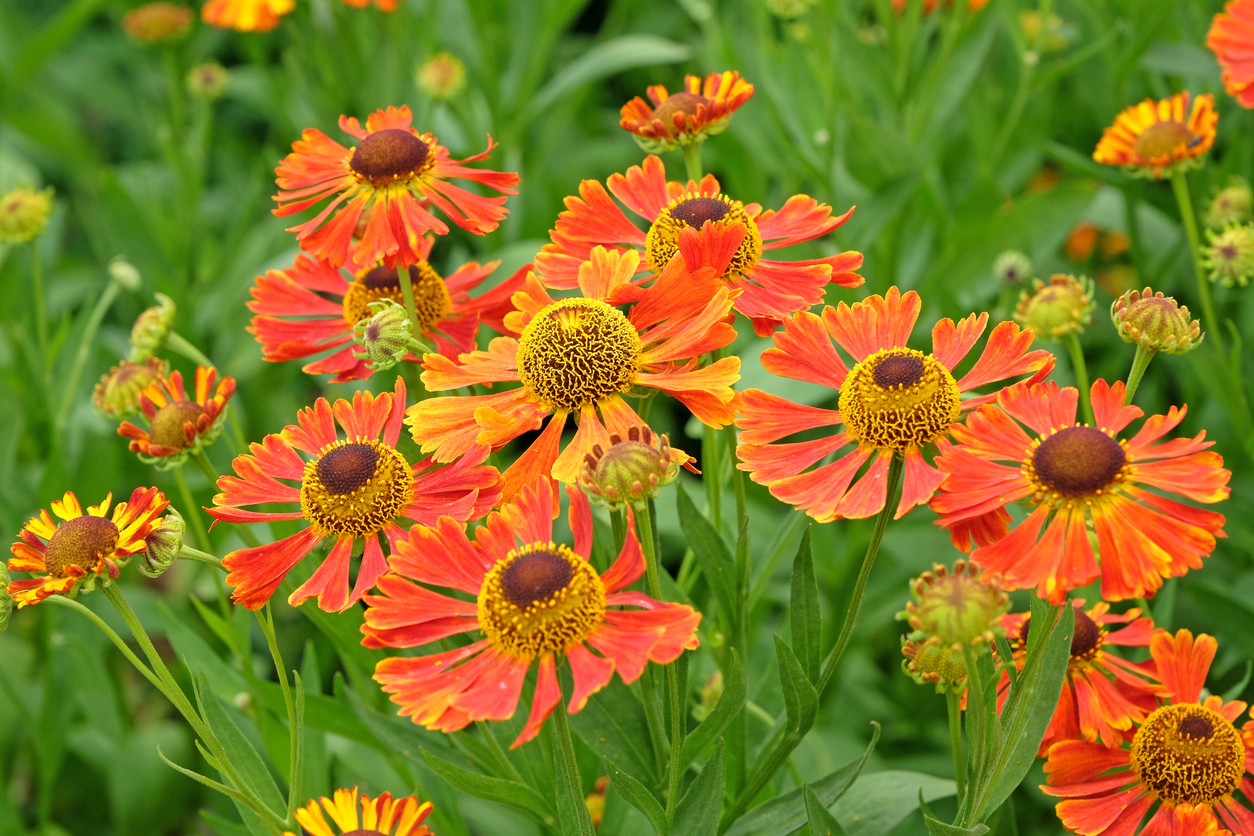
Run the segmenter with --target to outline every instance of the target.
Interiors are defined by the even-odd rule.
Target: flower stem
[[[53,595],[46,599],[50,603],[60,605],[76,611],[86,617],[105,634],[131,664],[161,693],[173,702],[168,693],[165,684],[134,653],[125,642],[99,615],[76,600],[67,598],[62,595]]]
[[[302,755],[303,743],[303,734],[296,716],[295,705],[288,680],[287,670],[278,645],[274,627],[271,605],[268,601],[262,610],[254,613],[267,641],[283,696],[289,725],[289,788],[287,812],[289,820],[294,815],[303,782],[301,774],[303,761]]]
[[[1126,385],[1126,392],[1124,406],[1132,403],[1133,397],[1150,362],[1157,353],[1156,349],[1138,344]]]
[[[207,551],[211,548],[208,538],[207,531],[204,526],[199,507],[196,503],[185,476],[182,465],[174,468],[174,473],[184,506],[184,515],[195,533],[195,537],[201,549]]]
[[[1206,327],[1210,331],[1225,368],[1228,364],[1221,333],[1222,325],[1215,311],[1208,279],[1202,261],[1200,237],[1185,173],[1177,170],[1172,177],[1172,185],[1190,248]]]
[[[184,544],[180,550],[179,558],[191,560],[208,564],[222,571],[226,571],[221,560],[214,555],[191,547]]]
[[[713,427],[706,425],[703,429],[701,468],[703,472],[703,481],[705,486],[709,521],[720,533],[723,528],[721,462],[722,458],[719,431]]]
[[[748,519],[747,513],[745,475],[737,466],[738,460],[737,454],[738,438],[735,424],[730,424],[722,430],[728,445],[728,458],[736,503],[737,514],[736,523],[738,532]]]
[[[102,320],[116,298],[122,286],[116,279],[111,279],[96,304],[84,328],[74,363],[67,378],[61,401],[54,423],[54,436],[59,443],[73,403],[84,368],[89,357],[93,342]]]
[[[572,807],[571,811],[576,829],[577,836],[596,836],[587,806],[566,713],[566,706],[559,704],[553,713],[555,735],[557,744],[554,748],[555,770],[555,780],[563,782],[566,786]]]
[[[1091,425],[1096,424],[1090,397],[1090,385],[1085,360],[1078,336],[1073,330],[1064,337],[1070,354],[1081,406],[1087,422]]]
[[[962,734],[961,711],[958,694],[949,689],[946,693],[950,737],[957,787],[957,799],[960,807],[965,794],[966,780],[965,760],[963,756],[963,739]]]
[[[29,246],[31,265],[32,285],[35,304],[36,326],[37,336],[41,359],[45,385],[48,383],[48,376],[51,359],[48,355],[48,332],[41,260],[38,249],[38,237],[30,241]]]
[[[422,330],[418,321],[411,277],[408,268],[399,268],[397,272],[406,312],[412,327],[412,333],[421,334]]]
[[[701,150],[702,142],[692,142],[681,146],[686,167],[688,180],[699,182],[703,175]]]
[[[219,475],[203,449],[192,451],[191,456],[208,480],[211,488],[217,485]],[[251,529],[247,523],[240,523],[236,528],[242,539],[251,547],[257,547],[261,545],[260,541]]]
[[[215,364],[202,352],[189,341],[171,329],[166,335],[165,347],[206,368],[214,368]]]

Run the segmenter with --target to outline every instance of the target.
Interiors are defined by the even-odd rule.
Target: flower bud
[[[41,190],[26,188],[17,188],[0,197],[0,241],[11,243],[22,243],[37,237],[44,229],[51,211],[53,191],[51,187]]]
[[[111,260],[108,266],[108,272],[111,279],[124,289],[131,292],[137,291],[140,287],[142,279],[138,270],[122,256],[117,256]]]
[[[1234,178],[1231,184],[1217,193],[1209,205],[1205,217],[1205,224],[1212,229],[1221,229],[1232,223],[1243,224],[1254,221],[1254,193],[1248,183],[1239,178]]]
[[[421,65],[415,74],[415,81],[420,90],[430,97],[440,100],[449,100],[460,92],[464,86],[466,77],[465,67],[462,61],[448,52],[440,52]]]
[[[162,293],[156,293],[155,297],[160,305],[148,309],[141,313],[133,325],[131,336],[132,349],[129,358],[133,362],[142,362],[162,349],[173,324],[176,308],[174,301]]]
[[[122,22],[123,30],[132,38],[143,43],[155,43],[177,39],[188,31],[194,16],[191,8],[166,2],[152,2],[134,9],[124,16]]]
[[[902,660],[902,670],[919,684],[934,684],[938,694],[950,691],[961,694],[966,688],[966,668],[961,652],[956,652],[952,645],[944,645],[935,638],[919,643],[903,636],[902,641],[902,653],[906,658]]]
[[[166,376],[166,367],[163,361],[155,357],[149,357],[144,363],[121,362],[104,375],[96,386],[93,395],[93,404],[110,418],[122,418],[133,414],[139,410],[139,394],[152,383]]]
[[[807,12],[814,4],[816,0],[765,0],[766,6],[773,15],[779,19],[789,21],[799,17]]]
[[[429,345],[412,337],[412,323],[404,307],[388,297],[370,303],[367,307],[373,314],[354,325],[354,340],[363,350],[355,352],[355,356],[367,360],[367,364],[372,371],[387,370],[399,363],[412,351],[429,352],[433,350]]]
[[[913,598],[896,618],[906,621],[916,631],[909,636],[912,641],[923,642],[933,637],[948,646],[992,642],[999,627],[999,616],[1009,607],[1009,598],[996,582],[985,583],[979,579],[980,569],[960,558],[954,564],[952,572],[943,564],[934,564],[932,569],[912,581],[910,587]]]
[[[1201,343],[1203,336],[1198,322],[1191,318],[1187,307],[1180,305],[1172,298],[1146,287],[1143,291],[1131,290],[1112,302],[1111,319],[1122,340],[1153,350],[1173,354],[1184,354]]]
[[[1228,225],[1220,234],[1207,230],[1206,234],[1210,244],[1202,249],[1202,261],[1208,270],[1211,281],[1220,283],[1226,287],[1240,286],[1245,288],[1254,272],[1254,225]]]
[[[191,95],[211,102],[221,97],[225,92],[229,82],[229,72],[217,62],[208,62],[196,66],[191,69],[187,77],[187,89]]]
[[[1017,250],[1008,250],[998,255],[993,264],[993,273],[1001,281],[1007,284],[1016,285],[1026,280],[1031,276],[1033,265],[1027,255]]]
[[[721,698],[724,688],[724,675],[720,669],[710,676],[702,687],[701,696],[701,703],[692,709],[692,715],[698,722],[702,722],[711,714]]]
[[[150,578],[160,577],[178,558],[183,546],[185,530],[185,522],[177,512],[172,509],[162,518],[160,526],[145,538],[146,548],[139,556],[137,567],[140,573]]]
[[[10,578],[7,567],[3,561],[0,561],[0,634],[7,630],[13,607],[13,600],[8,591],[8,587]]]
[[[1036,279],[1033,284],[1033,293],[1021,292],[1019,303],[1013,317],[1016,322],[1040,336],[1058,338],[1073,332],[1080,332],[1090,322],[1094,307],[1092,282],[1085,278],[1078,279],[1071,275],[1054,274],[1048,284]]]
[[[622,508],[625,502],[639,506],[658,495],[659,489],[673,482],[677,476],[682,452],[670,449],[667,435],[655,436],[647,426],[632,426],[628,432],[628,438],[624,439],[616,433],[609,435],[610,446],[606,450],[599,444],[595,444],[591,453],[585,456],[584,470],[579,481],[594,502],[612,509]]]

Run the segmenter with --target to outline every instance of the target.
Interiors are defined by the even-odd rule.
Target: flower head
[[[506,499],[541,475],[574,483],[595,443],[606,447],[611,431],[627,438],[631,427],[644,424],[623,396],[653,390],[670,393],[709,426],[722,427],[734,421],[735,394],[730,387],[739,377],[739,359],[731,356],[700,367],[698,357],[730,343],[736,334],[727,321],[733,294],[706,269],[690,273],[677,260],[643,291],[630,282],[640,257],[634,252],[595,251],[580,271],[581,296],[554,299],[533,273],[513,298],[517,310],[506,317],[505,326],[520,337],[496,337],[486,350],[462,354],[456,362],[435,353],[424,356],[422,381],[432,392],[484,383],[518,382],[520,386],[486,395],[423,400],[410,409],[406,419],[416,442],[442,462],[456,457],[475,444],[498,448],[526,432],[538,429],[552,416],[544,430],[504,473]],[[562,431],[573,414],[579,429],[559,455]]]
[[[898,619],[904,619],[917,632],[909,637],[919,642],[935,637],[943,645],[979,644],[993,641],[995,634],[1000,632],[999,616],[1009,607],[1009,598],[995,581],[987,583],[980,580],[978,568],[960,559],[954,563],[952,572],[942,564],[934,564],[933,568],[911,581],[910,587],[913,600],[908,602],[905,610],[898,614]]]
[[[271,30],[279,25],[281,17],[291,12],[295,7],[295,0],[210,0],[202,7],[201,17],[204,22],[219,28],[230,28],[242,32],[263,32]]]
[[[604,185],[594,179],[581,182],[578,197],[568,197],[550,239],[536,259],[536,270],[548,288],[563,289],[578,287],[581,267],[598,245],[610,250],[632,249],[643,256],[635,264],[637,283],[646,283],[677,259],[692,272],[708,266],[725,285],[740,293],[734,297],[734,310],[751,319],[759,335],[769,335],[785,317],[821,302],[828,284],[857,288],[864,280],[855,271],[862,265],[862,254],[850,251],[817,259],[788,262],[762,258],[768,252],[828,235],[847,221],[854,210],[833,217],[831,207],[802,194],[789,198],[778,212],[743,203],[721,193],[719,181],[709,174],[700,182],[667,182],[663,161],[652,155],[640,166],[632,166],[625,175],[613,174]],[[611,194],[650,227],[643,231],[618,207]]]
[[[177,312],[177,307],[171,298],[161,293],[156,293],[155,297],[159,304],[142,312],[134,322],[131,333],[131,349],[129,360],[134,363],[142,362],[163,349]]]
[[[235,391],[235,380],[227,376],[217,381],[217,368],[200,366],[196,369],[194,398],[188,399],[180,371],[173,372],[168,379],[160,378],[152,382],[139,396],[140,407],[149,424],[146,431],[126,420],[118,428],[118,435],[131,439],[129,446],[145,462],[163,470],[180,465],[191,455],[211,444],[221,433],[227,403]]]
[[[223,561],[233,600],[254,611],[265,605],[291,569],[325,540],[334,541],[329,553],[313,575],[287,598],[294,607],[317,595],[320,609],[339,612],[358,602],[388,567],[377,536],[384,533],[392,550],[402,531],[395,521],[400,518],[431,524],[444,515],[461,523],[482,517],[501,497],[497,469],[482,465],[490,450],[474,446],[456,462],[440,468],[428,457],[411,465],[397,449],[407,391],[399,375],[393,392],[376,395],[358,390],[351,401],[337,400],[333,406],[321,398],[298,414],[297,423],[250,446],[250,454],[238,456],[232,464],[236,476],[220,476],[211,514],[216,520],[236,523],[304,519],[308,524],[302,531],[271,544],[232,552]],[[349,567],[356,543],[364,541],[364,551],[351,594],[349,587]],[[298,504],[297,510],[270,512],[242,510],[245,506],[269,503]],[[347,438],[338,438],[337,421]]]
[[[1247,802],[1254,802],[1254,786],[1246,760],[1248,747],[1254,742],[1250,723],[1240,730],[1234,724],[1247,705],[1238,701],[1225,703],[1218,695],[1202,699],[1201,692],[1218,645],[1212,637],[1179,630],[1174,636],[1160,629],[1149,638],[1151,660],[1164,689],[1146,716],[1136,720],[1129,741],[1113,747],[1076,738],[1052,745],[1044,768],[1048,783],[1040,787],[1046,794],[1062,798],[1055,809],[1066,830],[1086,836],[1144,833],[1218,836],[1217,826],[1241,834],[1254,832],[1254,812],[1237,798],[1238,790]]]
[[[1254,220],[1254,193],[1247,182],[1239,178],[1233,178],[1229,185],[1217,192],[1208,207],[1205,217],[1206,225],[1212,229],[1222,229],[1231,223],[1246,224]]]
[[[705,79],[695,75],[686,75],[683,90],[672,94],[662,85],[652,85],[646,91],[651,104],[638,96],[622,106],[620,126],[634,135],[638,144],[648,153],[656,153],[703,141],[708,137],[720,133],[726,129],[734,112],[754,96],[754,86],[734,71],[708,74]]]
[[[10,582],[10,578],[7,567],[4,563],[0,563],[0,634],[7,630],[14,604],[12,596],[8,593],[8,586]]]
[[[967,12],[972,15],[979,11],[987,4],[988,0],[967,0]],[[940,6],[941,0],[923,0],[923,14],[933,14]],[[895,14],[899,15],[905,12],[908,0],[892,0],[892,7]],[[954,7],[955,0],[945,0],[946,7]]]
[[[412,114],[408,106],[377,111],[367,118],[364,129],[355,118],[340,116],[339,127],[358,142],[348,149],[315,128],[306,129],[290,154],[276,168],[278,191],[274,214],[284,218],[333,197],[313,219],[290,228],[305,251],[337,268],[347,263],[370,266],[382,260],[390,268],[415,264],[426,258],[422,248],[424,233],[448,234],[449,226],[428,210],[433,205],[456,225],[473,234],[483,235],[496,229],[508,212],[504,207],[507,195],[515,194],[519,175],[472,168],[464,164],[487,158],[494,145],[490,136],[486,151],[463,160],[451,160],[447,149],[430,133],[421,134],[411,126]],[[501,197],[484,197],[452,184],[452,180],[470,180],[501,193]],[[356,243],[353,238],[362,222],[364,226]]]
[[[372,372],[367,359],[355,352],[354,329],[375,315],[370,304],[383,300],[404,302],[398,270],[380,265],[358,269],[352,278],[325,263],[298,256],[292,266],[284,270],[271,270],[257,278],[248,307],[256,314],[247,329],[263,347],[263,358],[273,362],[319,356],[302,367],[308,374],[335,374],[332,383],[368,378]],[[510,299],[531,267],[527,265],[489,291],[472,297],[471,293],[494,272],[500,262],[468,262],[444,278],[425,260],[433,241],[428,237],[418,247],[423,259],[404,269],[409,273],[421,335],[411,335],[434,344],[438,352],[451,358],[474,349],[480,324],[504,333],[503,317],[512,309]],[[404,357],[416,363],[418,357],[406,350]]]
[[[383,12],[388,13],[396,12],[399,0],[373,0],[374,4]],[[366,8],[371,4],[371,0],[341,0],[347,5],[358,8]]]
[[[63,521],[58,525],[44,509],[25,524],[11,548],[12,557],[7,564],[9,572],[29,572],[36,577],[8,582],[7,592],[19,608],[39,603],[53,594],[67,594],[77,589],[91,591],[100,576],[116,579],[121,566],[146,548],[145,538],[160,525],[160,516],[169,504],[157,488],[136,488],[128,501],[115,505],[110,516],[111,492],[100,505],[84,509],[71,491],[50,505],[52,512]]]
[[[1022,283],[1032,275],[1033,265],[1027,255],[1017,250],[1007,250],[1000,254],[994,262],[992,267],[993,273],[1000,281],[1006,284],[1015,285]]]
[[[188,91],[194,96],[209,101],[217,100],[226,92],[230,79],[228,71],[220,64],[214,61],[210,61],[196,66],[189,71],[186,82]]]
[[[1254,108],[1254,56],[1249,45],[1254,42],[1254,0],[1231,0],[1225,5],[1224,12],[1215,15],[1206,39],[1206,45],[1215,55],[1222,69],[1222,80],[1226,91],[1245,108]]]
[[[1121,112],[1105,131],[1092,157],[1099,163],[1122,166],[1129,176],[1160,178],[1201,165],[1203,158],[1214,142],[1218,117],[1213,106],[1213,95],[1204,94],[1192,99],[1187,91],[1159,101],[1148,99]]]
[[[465,87],[466,73],[464,63],[455,56],[447,52],[440,52],[430,58],[419,67],[415,76],[415,81],[420,90],[427,95],[438,100],[449,100],[456,96]]]
[[[186,526],[182,517],[172,509],[160,521],[159,526],[145,537],[146,547],[137,566],[138,570],[147,577],[154,578],[161,576],[180,556],[183,545]]]
[[[42,190],[37,190],[30,188],[17,188],[0,197],[0,241],[11,243],[21,243],[31,240],[39,235],[45,227],[52,208],[53,189],[49,187]]]
[[[1091,280],[1064,274],[1053,274],[1048,284],[1035,279],[1032,293],[1022,292],[1014,316],[1015,321],[1038,336],[1059,338],[1071,333],[1081,332],[1090,323],[1095,304],[1093,300],[1093,284]]]
[[[963,654],[952,645],[947,645],[935,638],[920,641],[902,636],[902,670],[917,683],[934,685],[937,693],[963,693],[966,689],[967,674]]]
[[[1132,439],[1118,439],[1119,433],[1143,414],[1139,407],[1123,405],[1125,387],[1121,381],[1111,386],[1099,378],[1090,389],[1096,427],[1076,423],[1078,390],[1053,383],[1014,386],[999,393],[996,405],[985,405],[952,431],[955,445],[946,448],[935,462],[946,477],[931,505],[959,548],[968,551],[973,533],[979,546],[970,559],[1009,589],[1035,588],[1039,596],[1060,604],[1070,590],[1102,578],[1102,597],[1110,602],[1152,595],[1166,579],[1200,567],[1223,533],[1224,516],[1169,499],[1146,488],[1178,494],[1196,502],[1212,503],[1227,499],[1229,474],[1203,434],[1156,443],[1183,420],[1187,409],[1172,407],[1166,416],[1151,416]],[[1005,505],[1022,500],[1029,514],[1010,531]],[[1092,526],[1098,553],[1088,532]]]
[[[617,561],[602,575],[589,564],[593,534],[590,505],[577,487],[567,487],[574,547],[554,543],[553,522],[560,510],[547,479],[541,479],[523,489],[479,528],[472,543],[463,526],[447,516],[430,526],[416,526],[399,540],[389,573],[378,580],[379,594],[368,596],[364,645],[375,647],[416,647],[453,635],[474,633],[475,641],[456,649],[420,656],[387,658],[376,665],[375,678],[407,717],[430,729],[451,732],[479,720],[507,720],[514,715],[528,670],[538,668],[530,715],[513,748],[533,738],[563,697],[556,666],[568,662],[573,684],[566,711],[574,715],[618,672],[625,684],[636,681],[649,661],[664,665],[698,645],[696,630],[702,615],[686,605],[658,601],[626,588],[644,573],[643,553],[630,525]],[[451,589],[476,597],[473,601],[455,598],[430,587]]]
[[[629,427],[625,439],[617,433],[610,433],[607,447],[595,443],[591,452],[585,456],[584,469],[580,476],[580,484],[588,493],[592,501],[615,510],[627,503],[637,506],[657,496],[660,488],[670,484],[677,478],[679,466],[689,458],[681,451],[671,449],[666,435],[655,436],[648,426]]]
[[[413,795],[396,799],[386,792],[373,799],[365,794],[358,796],[358,789],[337,789],[331,798],[323,797],[295,810],[295,818],[301,829],[301,835],[285,831],[284,836],[429,836],[430,830],[422,823],[433,810],[432,802],[421,802]]]
[[[136,40],[147,43],[155,43],[180,38],[186,33],[192,22],[194,14],[191,8],[166,2],[151,2],[132,10],[123,17],[122,26],[126,33]]]
[[[1254,224],[1239,225],[1231,224],[1218,234],[1211,230],[1205,231],[1210,245],[1202,248],[1202,260],[1209,272],[1211,281],[1220,283],[1227,288],[1236,285],[1246,287],[1254,273]]]
[[[1155,293],[1147,286],[1143,291],[1130,290],[1115,300],[1111,307],[1111,320],[1123,341],[1170,354],[1184,354],[1199,345],[1203,338],[1199,323],[1190,316],[1189,310],[1161,292]]]
[[[430,347],[418,342],[412,335],[413,324],[403,306],[390,298],[382,298],[368,304],[369,317],[358,322],[353,328],[353,340],[361,350],[354,350],[354,356],[366,361],[366,368],[373,372],[390,369],[410,355],[411,351],[430,352]]]
[[[167,371],[166,364],[158,358],[150,357],[142,363],[123,361],[102,376],[93,393],[93,403],[109,418],[122,418],[132,415],[140,410],[139,398],[142,391],[155,382],[165,378]]]
[[[971,315],[956,324],[945,318],[933,326],[931,354],[906,347],[921,310],[921,299],[913,290],[904,295],[895,286],[883,297],[875,295],[851,306],[826,307],[820,316],[803,311],[790,317],[761,358],[766,369],[775,375],[825,386],[839,393],[838,410],[801,405],[757,389],[745,391],[737,425],[741,430],[738,466],[783,502],[797,506],[818,521],[873,516],[886,504],[886,474],[893,455],[905,457],[904,486],[896,512],[898,519],[916,505],[926,503],[945,476],[926,463],[921,451],[944,438],[963,413],[996,397],[996,392],[963,401],[962,395],[982,386],[1024,375],[1039,381],[1053,369],[1054,356],[1043,350],[1029,351],[1034,336],[1008,321],[995,326],[977,363],[959,379],[952,373],[986,329],[988,314]],[[775,444],[789,435],[844,424],[840,431],[807,441]],[[807,470],[828,455],[853,446],[834,462]],[[854,359],[852,369],[835,349],[837,345]],[[854,480],[869,461],[865,474]]]

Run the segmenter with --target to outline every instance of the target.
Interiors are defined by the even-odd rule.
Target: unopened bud
[[[1245,288],[1254,272],[1254,225],[1230,225],[1219,233],[1207,230],[1209,245],[1202,248],[1202,261],[1208,270],[1211,281],[1217,282],[1226,287],[1240,286]]]
[[[130,416],[139,410],[139,394],[153,382],[166,377],[166,367],[163,361],[155,357],[150,357],[142,363],[121,362],[104,375],[96,386],[92,398],[96,407],[111,418],[121,418]]]
[[[220,98],[225,92],[229,82],[229,75],[226,69],[216,62],[210,62],[194,66],[187,76],[187,89],[194,96],[210,101]]]
[[[141,313],[133,325],[131,336],[132,350],[129,359],[133,362],[142,362],[162,349],[173,324],[177,309],[173,300],[161,293],[156,293],[155,297],[160,304]]]
[[[1078,279],[1072,275],[1054,274],[1048,284],[1038,280],[1034,281],[1032,295],[1022,291],[1013,319],[1039,336],[1058,338],[1073,332],[1079,332],[1090,322],[1094,307],[1092,282],[1085,278]]]
[[[138,570],[144,575],[151,578],[159,577],[178,559],[183,546],[185,530],[185,522],[178,513],[170,509],[157,528],[145,538],[146,547],[138,563]]]
[[[412,337],[412,322],[403,306],[389,298],[383,298],[367,305],[372,315],[358,322],[354,328],[354,340],[363,350],[355,352],[355,356],[366,360],[372,371],[379,371],[390,369],[412,352],[424,353],[434,351],[429,345]]]
[[[902,637],[902,653],[906,658],[902,660],[902,670],[919,684],[934,684],[937,693],[955,692],[961,694],[966,688],[966,669],[962,653],[955,651],[953,645],[946,645],[933,638],[921,643]]]
[[[140,288],[142,279],[139,270],[121,256],[118,256],[111,260],[108,266],[109,277],[125,290],[135,292]]]
[[[711,714],[721,698],[724,688],[724,679],[723,674],[720,669],[710,676],[702,687],[700,704],[693,708],[692,715],[698,722],[702,722]]]
[[[1235,178],[1231,184],[1217,193],[1210,203],[1205,216],[1206,225],[1213,229],[1221,229],[1230,224],[1243,224],[1254,221],[1254,195],[1249,184],[1240,178]]]
[[[624,439],[616,433],[610,435],[610,445],[607,449],[598,444],[594,445],[591,453],[586,455],[580,481],[594,502],[613,509],[621,508],[626,502],[638,506],[657,496],[660,488],[672,483],[677,476],[682,452],[670,449],[667,435],[655,436],[647,426],[632,426],[628,432],[628,437]]]
[[[1009,250],[1000,254],[993,263],[993,273],[998,279],[1007,284],[1016,285],[1030,278],[1032,273],[1032,263],[1027,255],[1017,250]]]
[[[0,198],[0,240],[10,243],[22,243],[37,237],[44,229],[51,212],[53,191],[50,187],[42,190],[27,188],[14,189]]]
[[[1204,336],[1197,321],[1192,318],[1187,307],[1180,305],[1172,298],[1146,287],[1143,291],[1132,290],[1115,300],[1111,307],[1112,322],[1123,341],[1171,354],[1184,354],[1200,344]]]
[[[462,61],[448,52],[440,52],[421,65],[415,74],[415,82],[422,92],[435,99],[448,100],[458,94],[464,86],[466,76],[465,67]]]

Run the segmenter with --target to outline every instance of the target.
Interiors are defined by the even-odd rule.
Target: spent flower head
[[[997,583],[981,581],[979,568],[959,558],[951,570],[943,564],[934,564],[932,571],[926,571],[910,583],[912,599],[897,616],[899,620],[904,620],[916,631],[909,636],[911,640],[922,643],[934,638],[944,645],[960,646],[966,644],[977,645],[983,642],[991,642],[1000,630],[1000,616],[1009,607],[1009,598]]]
[[[1226,287],[1240,286],[1245,288],[1254,272],[1254,224],[1230,224],[1222,232],[1206,231],[1209,245],[1202,248],[1202,261],[1208,271],[1211,281],[1219,283]]]
[[[164,346],[168,335],[172,327],[177,310],[175,303],[170,297],[158,292],[154,295],[159,304],[142,312],[136,320],[133,326],[130,340],[132,348],[129,358],[131,362],[141,362],[160,351]]]
[[[658,495],[660,488],[672,483],[677,478],[680,463],[688,458],[680,451],[670,448],[666,434],[655,436],[648,426],[634,426],[629,429],[626,440],[616,433],[610,434],[608,448],[596,443],[586,456],[580,482],[593,502],[614,509],[621,508],[626,502],[638,507]]]
[[[1123,341],[1170,354],[1185,354],[1200,344],[1204,336],[1197,320],[1192,318],[1187,307],[1181,305],[1172,298],[1146,287],[1143,291],[1130,290],[1113,302],[1111,308],[1112,322]]]
[[[92,398],[94,405],[110,418],[123,418],[139,411],[139,394],[154,382],[165,378],[167,371],[165,362],[155,357],[150,357],[141,363],[122,361],[110,370],[95,387]]]
[[[1019,302],[1013,317],[1016,322],[1042,337],[1060,338],[1074,332],[1081,332],[1090,321],[1095,305],[1093,298],[1093,285],[1090,279],[1064,274],[1054,274],[1047,283],[1035,279],[1032,293],[1021,292]]]
[[[162,518],[158,527],[145,537],[146,548],[140,555],[136,568],[146,577],[153,578],[159,577],[178,559],[183,546],[186,526],[182,517],[170,507],[167,514]]]
[[[44,229],[51,212],[53,191],[51,187],[39,190],[23,186],[12,190],[0,198],[0,241],[11,243],[22,243],[37,237]]]
[[[1210,203],[1205,215],[1205,222],[1211,229],[1221,229],[1232,223],[1242,224],[1254,221],[1254,193],[1247,181],[1235,176],[1226,187],[1218,191]]]
[[[188,91],[195,97],[210,101],[220,98],[225,92],[229,83],[229,73],[223,66],[215,61],[211,61],[195,66],[189,71],[186,82]]]
[[[440,100],[449,100],[461,92],[465,85],[466,71],[463,62],[449,52],[440,52],[430,58],[419,67],[415,74],[415,81],[419,89],[428,96]]]
[[[993,264],[993,273],[1001,281],[1007,284],[1016,285],[1028,279],[1032,275],[1033,266],[1029,256],[1018,250],[1008,250],[1001,253],[995,260]]]

